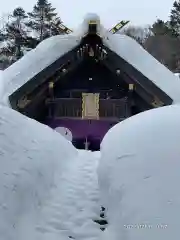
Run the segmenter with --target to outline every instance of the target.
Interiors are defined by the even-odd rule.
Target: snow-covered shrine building
[[[95,15],[88,15],[84,20],[82,24],[77,30],[67,35],[57,36],[52,37],[43,41],[33,50],[28,53],[21,59],[4,71],[5,91],[4,99],[9,103],[12,108],[29,117],[48,125],[53,128],[60,127],[68,128],[72,133],[74,143],[78,147],[84,147],[84,141],[89,142],[91,148],[98,149],[100,142],[108,129],[118,122],[133,115],[148,109],[169,105],[180,101],[180,81],[174,74],[161,64],[141,47],[136,41],[127,36],[120,34],[112,34],[101,25],[99,17]]]

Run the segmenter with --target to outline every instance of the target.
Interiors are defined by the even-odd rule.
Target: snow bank
[[[108,131],[101,145],[101,157],[98,171],[101,194],[101,201],[107,209],[107,215],[109,219],[109,226],[103,235],[103,239],[149,240],[156,239],[160,240],[179,239],[180,196],[179,190],[180,172],[180,107],[175,105],[144,112],[128,119],[118,124]]]
[[[63,127],[56,127],[54,130],[60,134],[66,139],[71,142],[72,142],[73,138],[72,131],[71,133],[70,129]]]
[[[70,159],[75,156],[77,152],[70,142],[66,140],[59,134],[48,127],[26,117],[8,108],[0,107],[1,114],[0,117],[0,197],[0,239],[7,240],[28,240],[33,239],[31,225],[40,213],[42,208],[45,204],[50,195],[51,190],[55,188],[54,183],[54,179],[56,175],[60,176],[63,170],[68,163],[71,163]]]

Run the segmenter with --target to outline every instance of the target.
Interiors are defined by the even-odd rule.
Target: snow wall
[[[179,239],[180,196],[179,190],[180,172],[180,106],[174,105],[144,112],[128,119],[114,126],[106,135],[101,144],[101,157],[98,171],[101,196],[101,201],[107,209],[107,214],[109,221],[109,225],[103,235],[103,239],[148,240],[156,239],[160,240]]]
[[[32,224],[39,214],[40,208],[43,204],[45,204],[50,194],[50,190],[54,188],[54,181],[56,174],[60,175],[63,171],[67,164],[71,164],[72,157],[76,155],[77,151],[72,145],[72,144],[59,134],[48,127],[26,117],[6,107],[0,107],[1,114],[0,119],[0,203],[0,239],[5,240],[22,240],[26,235],[26,240],[33,239],[33,233]]]

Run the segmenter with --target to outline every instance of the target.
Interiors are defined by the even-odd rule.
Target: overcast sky
[[[149,1],[143,0],[133,0],[129,1],[125,0],[122,1],[118,0],[50,0],[57,9],[61,18],[65,24],[72,28],[77,26],[82,20],[85,14],[90,12],[94,12],[98,14],[101,18],[101,20],[105,26],[109,28],[114,25],[121,20],[130,20],[132,24],[143,24],[150,24],[158,18],[160,18],[164,20],[168,19],[169,14],[173,4],[174,0],[153,0]],[[37,0],[1,0],[1,5],[0,9],[1,15],[8,12],[12,11],[15,7],[22,6],[25,10],[30,11]]]

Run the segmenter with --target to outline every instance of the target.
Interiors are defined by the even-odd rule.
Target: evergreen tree
[[[6,48],[5,41],[6,43],[5,36],[2,28],[0,31],[0,69],[3,69],[7,67],[5,66],[9,66],[9,58],[7,53],[6,55],[6,51],[8,54],[8,49]]]
[[[1,42],[2,47],[1,48],[1,54],[3,54],[9,58],[14,61],[18,59],[22,56],[23,56],[23,52],[26,45],[27,35],[27,31],[25,23],[25,21],[27,18],[27,16],[24,10],[20,7],[19,7],[14,10],[12,15],[9,18],[9,20],[2,32],[1,35],[2,39],[3,38]]]
[[[144,44],[145,49],[150,53],[159,61],[171,70],[174,71],[176,70],[178,61],[180,54],[180,50],[179,52],[180,46],[180,42],[179,38],[177,38],[172,28],[170,21],[165,22],[159,19],[150,27],[152,34],[152,35],[147,38]]]
[[[30,20],[28,24],[28,26],[32,28],[34,31],[34,35],[41,41],[46,38],[50,36],[59,34],[61,33],[61,29],[59,27],[61,23],[61,19],[58,17],[56,12],[55,11],[56,9],[52,7],[52,4],[47,1],[49,0],[38,0],[36,5],[33,7],[33,11],[29,13],[28,13]]]
[[[170,28],[171,28],[174,35],[176,36],[180,36],[180,1],[176,1],[173,3],[173,7],[171,11],[170,20]]]
[[[151,26],[153,27],[150,27],[150,29],[154,36],[165,35],[173,36],[173,35],[169,22],[165,22],[159,19]]]

